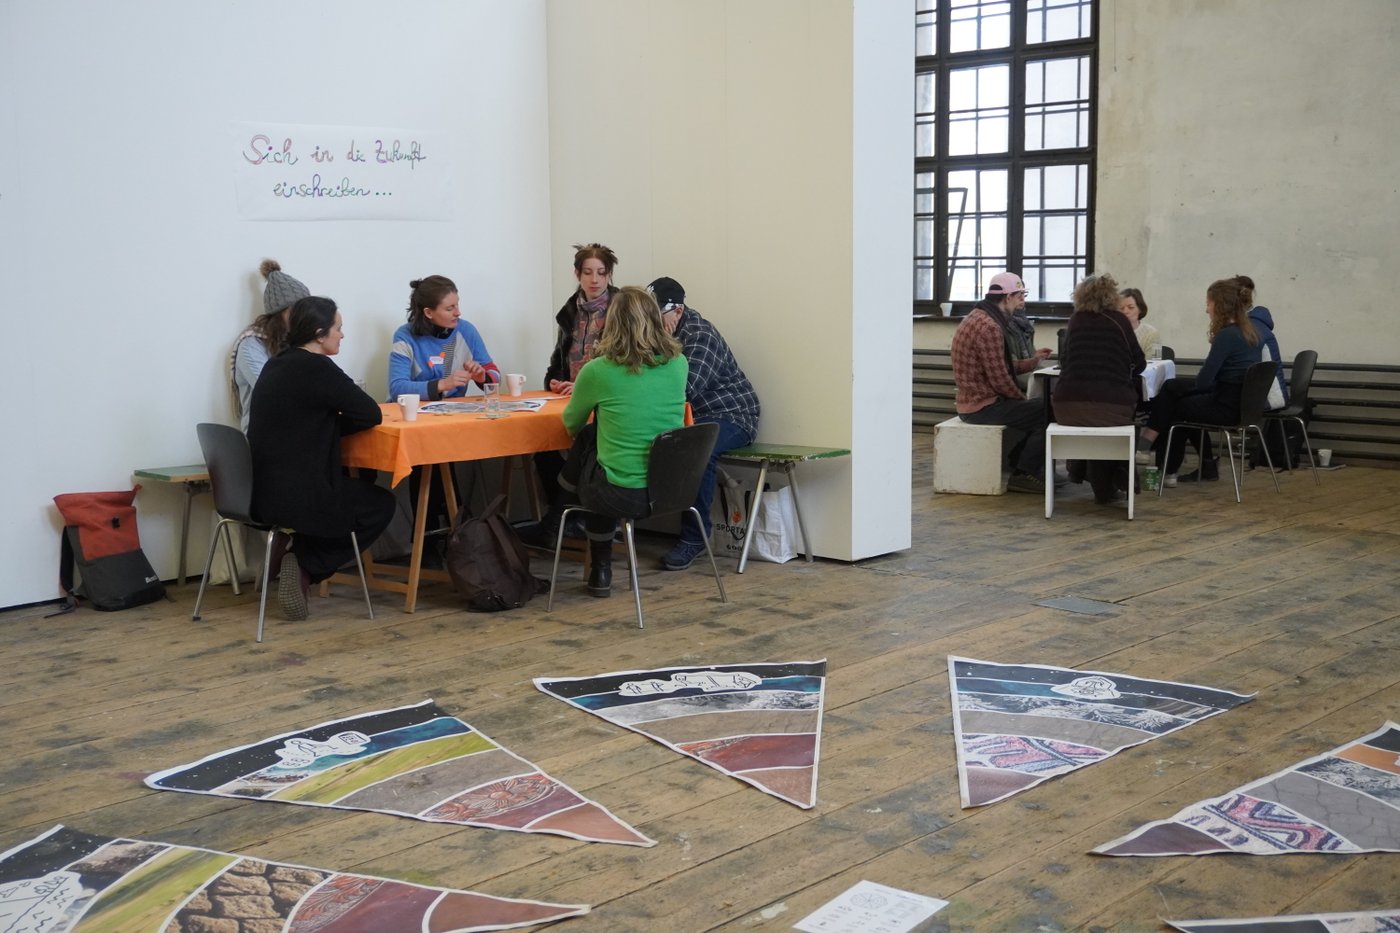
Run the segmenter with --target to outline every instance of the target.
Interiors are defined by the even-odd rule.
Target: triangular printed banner
[[[110,930],[125,933],[171,933],[175,931],[279,929],[285,933],[359,933],[391,930],[460,933],[514,929],[587,914],[589,906],[514,899],[251,858],[207,849],[85,834],[59,825],[40,836],[0,854],[0,929],[10,933],[66,933],[77,930]]]
[[[826,660],[811,662],[769,663],[682,667],[627,671],[575,678],[535,678],[535,685],[542,691],[619,726],[647,736],[683,754],[804,809],[815,806],[826,668]]]
[[[1100,855],[1151,856],[1233,853],[1268,855],[1303,853],[1347,854],[1400,851],[1400,726],[1390,721],[1377,731],[1222,795],[1192,804],[1168,819],[1148,823],[1134,832],[1092,850]]]
[[[1145,679],[1122,674],[1029,664],[1006,664],[949,656],[949,675],[962,807],[969,808],[997,802],[1049,779],[1107,758],[1123,749],[1142,744],[1249,701],[1254,696],[1189,684]]]
[[[524,832],[552,833],[580,840],[646,846],[656,844],[598,805],[460,720],[427,701],[417,705],[359,715],[264,739],[149,776],[144,783],[157,789],[394,814],[422,820]]]

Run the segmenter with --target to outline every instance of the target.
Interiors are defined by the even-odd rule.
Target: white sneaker
[[[1163,478],[1163,485],[1168,488],[1175,488],[1178,484],[1178,478],[1177,474],[1166,474]]]
[[[1139,465],[1149,466],[1155,464],[1155,456],[1153,452],[1149,450],[1140,450],[1135,453],[1135,462]]]

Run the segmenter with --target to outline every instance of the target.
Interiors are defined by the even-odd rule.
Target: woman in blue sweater
[[[1237,277],[1213,282],[1206,292],[1206,310],[1210,320],[1209,335],[1211,350],[1194,380],[1177,378],[1169,381],[1155,401],[1142,439],[1153,443],[1166,485],[1175,486],[1188,437],[1194,441],[1198,433],[1190,431],[1177,432],[1171,450],[1164,451],[1164,437],[1172,423],[1187,422],[1227,425],[1238,423],[1243,381],[1250,366],[1261,361],[1262,348],[1272,335],[1268,328],[1249,317],[1252,293]],[[1218,467],[1211,455],[1210,437],[1208,431],[1200,454],[1201,465],[1191,480],[1218,480]]]
[[[411,292],[406,323],[394,332],[389,359],[389,401],[403,394],[415,394],[426,401],[465,395],[469,384],[500,383],[500,373],[476,328],[461,317],[458,290],[452,280],[440,275],[431,276],[410,282]]]

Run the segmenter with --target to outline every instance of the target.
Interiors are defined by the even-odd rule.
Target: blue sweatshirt
[[[388,364],[389,396],[390,402],[403,394],[415,394],[424,399],[433,400],[464,395],[468,387],[462,386],[448,392],[446,396],[439,394],[437,381],[460,367],[460,361],[467,357],[485,367],[487,382],[500,383],[500,371],[491,358],[477,329],[465,319],[459,319],[454,329],[439,329],[431,335],[414,335],[407,323],[401,326],[394,332]]]

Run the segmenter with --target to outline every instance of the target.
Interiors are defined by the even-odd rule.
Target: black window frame
[[[915,56],[915,76],[935,74],[934,156],[914,157],[915,214],[917,219],[918,177],[925,173],[933,174],[933,299],[917,298],[917,269],[930,258],[917,254],[917,233],[912,231],[915,252],[911,275],[915,280],[914,317],[942,317],[941,305],[950,289],[948,226],[948,173],[970,169],[1007,170],[1007,268],[1021,273],[1024,260],[1025,170],[1042,166],[1087,165],[1084,270],[1093,270],[1095,243],[1097,116],[1099,95],[1098,64],[1100,0],[1091,0],[1089,37],[1033,44],[1027,44],[1027,0],[1010,0],[1010,46],[994,49],[950,53],[952,0],[917,0],[915,14],[936,10],[935,44],[933,54]],[[1026,69],[1029,62],[1087,57],[1089,86],[1087,145],[1071,149],[1025,150],[1026,99]],[[994,154],[948,155],[950,72],[970,67],[1009,64],[1008,151]],[[1030,317],[1066,318],[1073,309],[1068,295],[1051,301],[1041,297],[1027,303],[1027,312]],[[953,302],[952,317],[961,317],[971,310],[972,302],[961,300]]]

